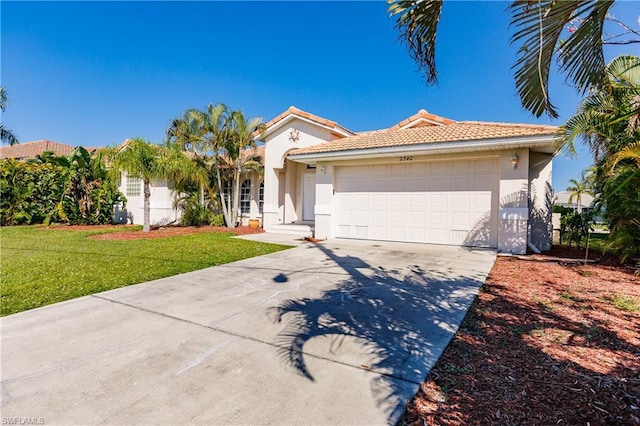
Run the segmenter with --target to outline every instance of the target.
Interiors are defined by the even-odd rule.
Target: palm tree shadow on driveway
[[[316,356],[378,373],[372,376],[371,391],[379,406],[383,407],[390,422],[398,421],[406,403],[413,395],[450,340],[484,280],[485,276],[466,269],[466,275],[445,257],[413,257],[419,264],[407,264],[403,269],[387,269],[367,264],[358,257],[342,256],[323,244],[314,245],[348,274],[334,287],[323,292],[319,296],[285,300],[268,311],[275,321],[284,323],[285,327],[275,339],[283,362],[311,381],[315,378],[305,362],[305,356]],[[310,342],[329,338],[329,350],[318,353],[308,349],[318,345]],[[398,252],[389,251],[388,256],[403,256]],[[283,280],[282,273],[273,279]],[[360,357],[348,356],[355,351]]]

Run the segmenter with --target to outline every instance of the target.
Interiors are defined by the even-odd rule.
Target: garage
[[[443,161],[414,161],[412,157],[400,157],[396,163],[345,166],[335,167],[335,235],[340,238],[348,238],[488,247],[497,247],[497,222],[499,182],[498,158],[489,158]]]

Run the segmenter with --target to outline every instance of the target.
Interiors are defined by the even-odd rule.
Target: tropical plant
[[[261,171],[260,158],[250,153],[255,144],[254,133],[262,128],[262,118],[246,119],[241,111],[230,111],[223,103],[209,104],[205,110],[190,109],[181,117],[172,121],[167,131],[167,139],[181,147],[189,156],[196,170],[191,179],[185,180],[181,188],[183,193],[189,193],[189,187],[196,183],[200,189],[200,206],[205,207],[208,203],[214,212],[219,206],[227,227],[235,227],[239,219],[239,195],[240,179],[242,175],[251,171]],[[183,199],[192,199],[188,195]]]
[[[227,163],[228,170],[231,170],[232,178],[232,198],[233,202],[228,223],[236,224],[239,220],[240,200],[240,188],[241,176],[247,172],[260,170],[259,157],[251,154],[256,147],[255,134],[262,131],[264,127],[264,120],[260,117],[246,118],[241,111],[233,111],[230,115],[229,126],[229,130],[223,146],[217,151]]]
[[[593,221],[593,212],[589,211],[581,212],[577,211],[561,216],[561,228],[560,230],[561,238],[567,237],[569,244],[573,241],[576,245],[578,248],[582,240],[587,238],[590,231],[592,231]]]
[[[19,143],[17,138],[10,130],[5,128],[3,124],[0,124],[0,141],[3,143],[7,143],[10,145],[14,145]],[[3,113],[5,111],[8,105],[8,96],[6,91],[4,87],[0,86],[0,109]]]
[[[107,175],[104,166],[95,156],[91,156],[84,148],[76,147],[68,158],[60,157],[51,157],[47,154],[42,155],[40,159],[24,162],[13,160],[0,161],[0,224],[5,225],[30,224],[58,222],[65,222],[71,224],[100,224],[113,222],[113,206],[124,199],[117,186]],[[55,158],[52,162],[40,160]]]
[[[143,232],[149,232],[151,228],[150,219],[150,207],[151,185],[154,180],[168,179],[182,166],[188,165],[184,160],[185,156],[168,146],[156,145],[143,138],[135,138],[126,142],[123,147],[113,147],[104,151],[104,155],[108,159],[112,174],[119,176],[122,172],[126,172],[128,176],[141,179],[143,183]]]
[[[609,0],[566,1],[548,0],[533,1],[518,0],[512,2],[508,8],[511,18],[511,26],[516,29],[511,42],[519,44],[518,56],[514,66],[516,87],[523,107],[538,117],[545,113],[556,119],[558,113],[549,96],[549,74],[554,57],[558,57],[561,73],[583,93],[593,87],[598,88],[607,83],[603,50],[604,44],[621,44],[640,43],[640,34],[608,14],[615,1]],[[388,10],[396,19],[396,27],[400,32],[400,37],[407,45],[411,56],[425,73],[428,83],[437,83],[436,61],[436,35],[443,4],[443,0],[388,0]],[[622,33],[609,37],[603,32],[607,18],[620,25]],[[620,39],[623,34],[628,37],[639,37],[628,39]]]
[[[62,220],[72,224],[100,224],[113,222],[113,208],[115,204],[125,201],[124,197],[116,185],[116,180],[109,176],[101,156],[89,153],[87,149],[79,146],[73,149],[69,156],[64,160],[55,157],[51,159],[52,163],[67,168],[65,187],[56,208],[55,214]],[[46,221],[54,220],[54,215],[52,211]]]
[[[592,191],[596,196],[596,203],[610,227],[610,247],[622,254],[623,260],[640,255],[640,169],[637,158],[640,135],[640,115],[638,108],[640,101],[640,59],[635,56],[620,56],[607,65],[606,72],[608,83],[597,90],[592,90],[579,106],[577,112],[565,123],[563,136],[557,147],[570,154],[575,153],[574,143],[577,138],[583,139],[591,151],[595,162],[591,176],[593,183]]]

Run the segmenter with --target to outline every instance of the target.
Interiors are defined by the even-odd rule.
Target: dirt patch
[[[505,257],[498,259],[480,293],[455,336],[413,400],[408,405],[401,423],[420,425],[497,424],[616,424],[623,425],[640,424],[640,302],[640,277],[608,258],[604,264],[573,265],[548,262],[535,262]],[[572,249],[557,248],[552,254],[559,257],[576,257]],[[603,257],[595,252],[592,258]]]
[[[132,225],[59,225],[44,229],[79,231],[106,230],[118,230],[117,232],[113,232],[89,236],[88,239],[103,240],[124,240],[147,239],[153,239],[212,232],[225,233],[232,233],[236,235],[242,235],[263,233],[265,231],[260,228],[253,228],[242,226],[231,229],[224,227],[207,226],[199,227],[181,227],[177,226],[167,227],[153,227],[151,231],[145,232]]]

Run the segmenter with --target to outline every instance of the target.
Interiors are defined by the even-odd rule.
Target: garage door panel
[[[428,215],[428,219],[427,224],[428,227],[445,227],[447,224],[447,211],[430,211]]]
[[[432,162],[434,163],[429,163],[429,173],[432,174],[436,175],[441,174],[449,174],[450,170],[450,162]]]
[[[411,211],[417,210],[424,211],[426,207],[426,196],[423,192],[419,194],[408,194],[408,204],[407,208]]]
[[[410,226],[417,225],[423,228],[425,228],[424,227],[426,223],[426,212],[422,211],[415,211],[413,212],[407,212],[407,224]]]
[[[388,239],[394,241],[406,241],[405,227],[395,226],[389,226],[388,229]]]
[[[496,159],[393,164],[350,167],[337,167],[336,172],[336,232],[339,237],[446,244],[490,246],[495,248],[497,237],[497,222],[492,215],[492,206],[495,201],[498,184],[498,168]]]
[[[430,205],[429,207],[433,210],[446,210],[448,207],[448,197],[446,193],[430,193]]]
[[[470,216],[469,212],[450,212],[450,224],[453,229],[469,229],[470,223]]]
[[[417,227],[413,228],[408,226],[407,231],[407,241],[410,242],[422,242],[426,241],[426,231],[424,227]]]
[[[389,218],[389,223],[392,224],[403,224],[406,220],[406,215],[405,211],[399,210],[397,211],[390,211],[388,216]]]
[[[386,225],[388,221],[387,211],[385,210],[379,211],[381,210],[376,210],[378,211],[371,211],[370,216],[371,220],[371,224],[376,225],[386,226]]]
[[[453,176],[451,180],[451,187],[450,189],[454,191],[465,191],[469,189],[471,185],[470,184],[471,179],[470,176]]]
[[[371,239],[380,240],[385,240],[389,238],[387,238],[386,229],[386,224],[383,226],[370,226],[369,229],[369,235]]]
[[[455,193],[451,195],[451,207],[454,209],[469,209],[471,206],[470,193]]]
[[[450,179],[447,177],[435,177],[431,176],[428,181],[427,190],[436,192],[439,191],[448,191],[450,188]]]
[[[477,191],[490,191],[494,189],[495,183],[495,176],[489,175],[476,175],[473,180],[473,184],[470,188]]]

